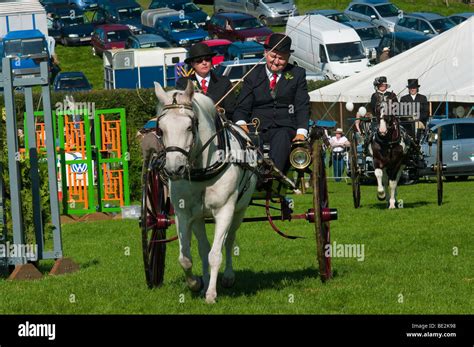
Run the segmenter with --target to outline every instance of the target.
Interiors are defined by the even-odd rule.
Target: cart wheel
[[[358,157],[357,148],[358,144],[357,139],[355,132],[352,132],[352,136],[350,150],[350,154],[351,176],[352,188],[354,208],[360,208],[360,197],[361,199],[360,190],[360,169],[358,163]]]
[[[166,229],[161,229],[157,227],[157,220],[160,215],[168,216],[169,210],[169,204],[166,203],[166,187],[161,180],[158,169],[156,167],[157,158],[154,154],[151,159],[144,162],[142,174],[143,180],[141,223],[143,256],[146,281],[149,288],[159,287],[163,283],[165,267],[166,243],[160,243],[156,241],[166,239]]]
[[[316,140],[313,145],[312,153],[313,159],[313,170],[312,179],[313,187],[314,222],[316,235],[317,251],[317,255],[319,266],[321,281],[324,282],[332,277],[330,257],[325,256],[326,245],[330,243],[330,229],[329,222],[324,222],[322,217],[323,209],[329,208],[328,195],[325,167],[322,157],[322,145],[320,140]]]
[[[437,189],[437,200],[439,207],[442,203],[443,199],[443,160],[442,133],[442,127],[438,127],[437,140],[437,144],[436,167]]]

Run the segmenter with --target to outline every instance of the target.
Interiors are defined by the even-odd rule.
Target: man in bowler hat
[[[187,86],[188,80],[191,80],[200,91],[212,99],[216,103],[233,87],[228,77],[216,75],[212,70],[212,57],[216,55],[208,46],[202,43],[195,43],[190,49],[188,57],[185,59],[185,63],[189,65],[194,69],[195,73],[188,77],[183,77],[179,78],[176,84],[176,89],[184,90]],[[232,90],[218,106],[224,109],[228,119],[232,120],[235,104],[235,95]]]
[[[270,143],[270,158],[278,169],[285,174],[289,168],[289,157],[292,141],[304,140],[308,133],[308,126],[310,110],[305,70],[301,68],[288,63],[291,52],[291,39],[280,33],[273,33],[264,44],[266,63],[257,66],[244,80],[234,114],[234,121],[248,132],[247,124],[256,118],[259,122],[259,131],[262,143]]]

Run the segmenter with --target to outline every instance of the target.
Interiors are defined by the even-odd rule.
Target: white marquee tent
[[[408,79],[418,78],[421,86],[420,93],[425,94],[430,102],[451,102],[474,103],[474,16],[452,29],[386,61],[350,77],[309,93],[311,102],[343,102],[366,103],[370,101],[371,95],[374,91],[373,82],[377,76],[386,76],[393,91],[400,96],[407,93],[406,84]]]

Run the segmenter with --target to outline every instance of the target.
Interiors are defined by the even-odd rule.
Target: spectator
[[[329,139],[330,144],[332,153],[332,157],[334,172],[335,181],[337,182],[341,181],[342,176],[344,168],[344,155],[347,149],[351,145],[347,138],[343,135],[343,131],[341,128],[337,128],[334,136]]]

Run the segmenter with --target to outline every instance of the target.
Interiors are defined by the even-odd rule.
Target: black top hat
[[[418,88],[421,86],[418,83],[418,79],[408,79],[407,88]]]
[[[264,48],[269,50],[273,49],[281,53],[293,53],[294,51],[295,50],[291,50],[291,42],[292,44],[291,38],[280,33],[272,33],[267,39],[264,44]]]
[[[193,60],[197,58],[209,56],[212,57],[216,55],[218,53],[213,52],[206,44],[200,43],[196,43],[191,47],[189,51],[188,56],[184,61],[186,64],[190,64]]]
[[[375,78],[374,82],[374,86],[378,86],[384,83],[387,84],[387,78],[385,76],[381,76],[376,78]]]

